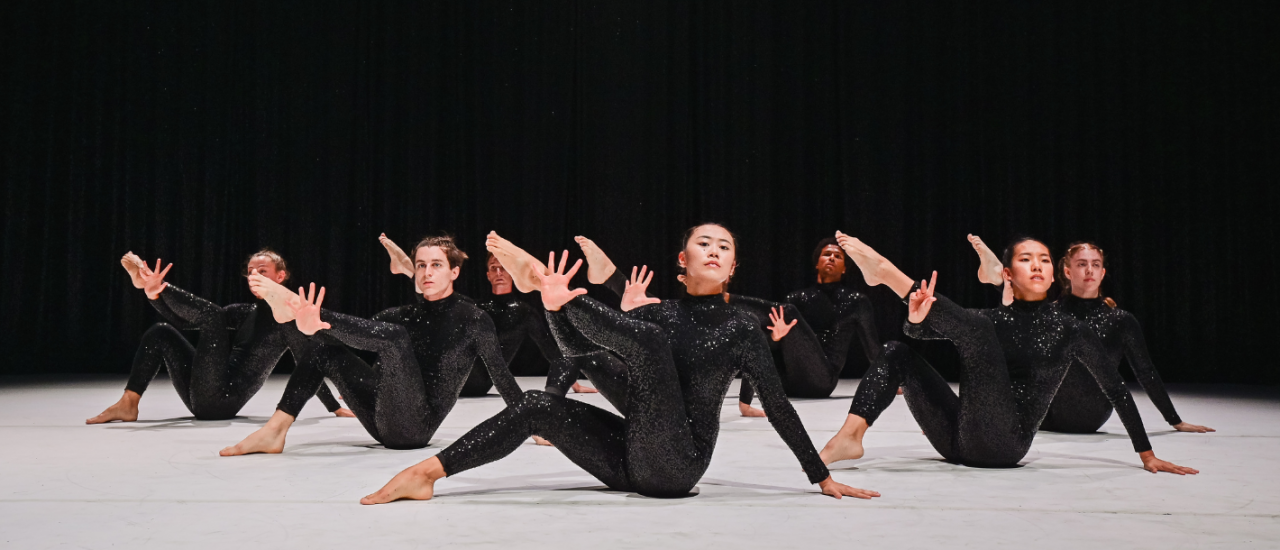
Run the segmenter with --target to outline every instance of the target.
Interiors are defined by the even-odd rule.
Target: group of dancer
[[[743,416],[766,416],[800,463],[809,481],[830,497],[876,498],[880,494],[833,480],[826,465],[863,456],[864,434],[900,393],[932,446],[946,461],[974,467],[1011,468],[1024,458],[1039,428],[1079,434],[1095,432],[1116,410],[1146,470],[1184,474],[1199,472],[1156,458],[1118,367],[1123,356],[1166,420],[1178,432],[1214,431],[1180,420],[1148,356],[1136,319],[1100,293],[1105,271],[1103,250],[1091,243],[1073,243],[1057,266],[1063,295],[1049,300],[1056,269],[1047,245],[1030,237],[1013,241],[999,258],[976,235],[968,237],[980,260],[979,280],[1005,288],[1002,306],[965,310],[936,292],[937,276],[917,282],[860,240],[839,232],[819,242],[813,254],[816,284],[776,302],[726,291],[737,264],[737,237],[721,224],[693,226],[682,235],[677,263],[683,295],[663,300],[647,292],[654,273],[642,266],[625,276],[591,239],[575,238],[586,259],[588,283],[605,286],[621,298],[616,308],[586,296],[586,289],[569,287],[583,260],[567,266],[568,252],[549,254],[546,264],[492,231],[487,237],[486,273],[494,296],[477,303],[452,288],[468,255],[448,236],[425,238],[406,253],[383,234],[392,272],[413,278],[416,300],[364,319],[323,308],[326,288],[287,290],[288,268],[281,255],[265,249],[248,258],[245,273],[256,303],[220,307],[164,281],[172,265],[149,265],[131,252],[121,259],[126,271],[165,320],[144,333],[123,398],[87,423],[136,420],[142,394],[163,365],[187,408],[198,420],[230,419],[257,392],[287,350],[297,362],[273,416],[264,426],[219,454],[281,453],[290,427],[312,395],[338,416],[354,416],[374,439],[392,450],[425,448],[460,396],[485,395],[494,387],[507,405],[434,456],[401,472],[362,504],[432,498],[435,481],[509,456],[527,439],[554,447],[609,488],[655,497],[687,496],[706,471],[717,440],[723,399],[736,375],[742,375],[738,407]],[[908,307],[904,333],[911,338],[951,340],[961,356],[959,393],[904,342],[880,342],[869,297],[841,284],[849,259],[857,266],[869,287],[887,286]],[[833,393],[856,335],[870,362],[841,428],[819,452],[787,397],[825,398]],[[551,365],[544,390],[521,391],[507,367],[526,337],[535,343]],[[569,390],[601,393],[616,412],[565,397]],[[339,406],[324,381],[332,381],[348,407]],[[193,347],[178,329],[200,331]],[[369,364],[352,349],[373,354]],[[583,374],[596,389],[577,383]],[[757,393],[764,410],[751,405]]]

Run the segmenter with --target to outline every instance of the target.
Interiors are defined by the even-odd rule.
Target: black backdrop
[[[271,244],[291,259],[297,278],[326,284],[333,308],[366,315],[409,297],[408,281],[391,277],[376,238],[381,230],[405,244],[428,232],[452,230],[473,255],[482,255],[483,232],[493,228],[534,251],[570,246],[573,234],[591,235],[623,265],[657,264],[660,295],[676,292],[671,270],[678,232],[700,219],[723,220],[743,237],[737,291],[772,298],[809,283],[811,245],[838,228],[860,236],[917,277],[937,268],[942,292],[969,306],[991,305],[998,294],[979,287],[965,234],[974,231],[995,245],[1017,233],[1038,234],[1058,250],[1071,239],[1097,239],[1109,253],[1107,292],[1143,321],[1154,356],[1167,381],[1269,383],[1280,381],[1264,343],[1275,331],[1276,223],[1273,219],[1279,53],[1276,2],[1118,2],[586,1],[333,2],[5,1],[0,16],[4,76],[0,83],[0,176],[4,181],[0,271],[0,329],[4,373],[125,372],[140,333],[156,317],[117,265],[126,250],[176,263],[170,281],[221,303],[249,298],[238,269],[246,253]],[[878,291],[882,329],[891,337],[904,312]],[[476,264],[464,269],[463,291],[484,294]]]

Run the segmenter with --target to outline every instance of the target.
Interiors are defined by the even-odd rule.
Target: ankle
[[[140,402],[141,395],[133,390],[125,390],[121,399],[120,402],[127,404],[135,405]]]

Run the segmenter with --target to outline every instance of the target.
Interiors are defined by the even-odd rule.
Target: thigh
[[[627,421],[613,413],[585,403],[541,392],[528,392],[523,406],[529,407],[531,432],[548,440],[570,460],[612,489],[623,491],[633,491],[628,471],[627,438]]]

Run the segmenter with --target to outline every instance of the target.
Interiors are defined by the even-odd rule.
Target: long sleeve
[[[160,293],[158,299],[148,301],[164,318],[180,329],[189,329],[196,328],[208,322],[210,316],[225,312],[223,308],[174,285],[170,284]]]
[[[393,323],[376,320],[371,320],[321,309],[321,320],[330,324],[331,328],[317,332],[316,336],[334,341],[355,348],[380,354],[394,352],[403,348],[410,349],[412,348],[392,345],[398,339],[408,339],[408,333],[403,326]]]
[[[1115,365],[1108,361],[1103,343],[1089,328],[1079,325],[1068,352],[1090,371],[1104,394],[1114,407],[1131,439],[1135,452],[1141,453],[1152,449],[1138,410]]]
[[[616,353],[624,359],[632,355],[629,351],[644,347],[653,348],[657,346],[655,339],[666,339],[660,327],[652,323],[634,318],[622,312],[612,309],[597,301],[586,296],[577,296],[568,302],[561,309],[576,330],[597,346]],[[650,308],[657,308],[662,306],[657,304],[640,307],[633,311],[641,315]],[[553,321],[553,330],[557,329]]]
[[[494,385],[508,406],[513,406],[520,402],[523,394],[508,367],[503,355],[492,320],[486,315],[480,314],[472,320],[469,330],[476,353],[484,364]]]
[[[1149,355],[1142,329],[1136,318],[1126,313],[1123,318],[1121,329],[1125,355],[1132,370],[1150,398],[1169,425],[1175,425],[1182,422],[1174,407],[1161,379],[1154,366]]]
[[[922,322],[918,324],[905,321],[903,327],[904,334],[910,337],[923,340],[938,339],[955,340],[959,338],[978,338],[990,336],[987,334],[980,334],[980,327],[986,327],[990,331],[990,322],[979,314],[959,306],[944,296],[935,293],[937,300],[932,305],[928,314]]]
[[[616,269],[602,285],[620,297],[624,296],[626,285],[629,281],[629,276],[623,274],[622,269]],[[646,290],[646,296],[651,297],[656,297]]]
[[[754,337],[740,349],[741,370],[744,374],[744,384],[751,382],[759,393],[763,405],[768,412],[768,420],[796,457],[812,483],[818,483],[829,477],[829,472],[809,437],[799,417],[786,396],[763,334],[753,330]]]

